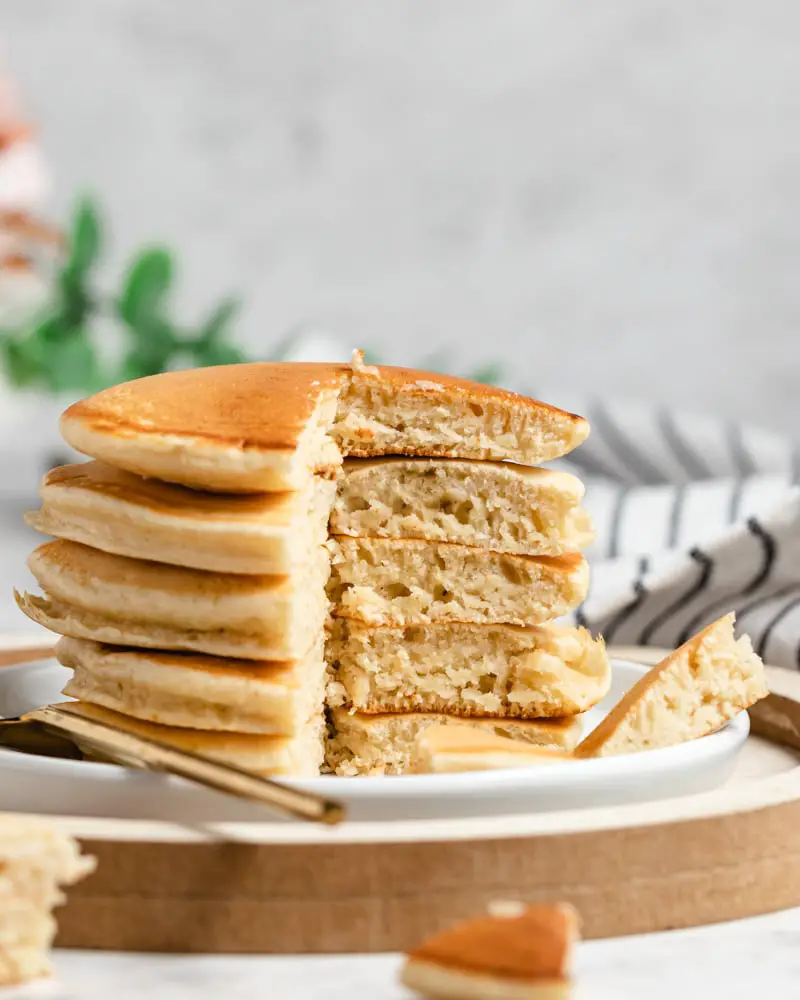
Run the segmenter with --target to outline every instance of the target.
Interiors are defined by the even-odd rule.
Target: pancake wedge
[[[568,453],[585,439],[590,429],[585,419],[511,392],[453,377],[403,368],[365,366],[356,355],[352,364],[298,363],[256,363],[173,372],[147,377],[103,391],[68,408],[61,420],[62,435],[77,451],[124,470],[205,490],[225,492],[265,492],[303,489],[313,473],[333,476],[344,455],[366,457],[394,454],[502,460],[533,466]]]
[[[302,564],[326,541],[329,515],[336,487],[332,481],[313,477],[301,492],[252,495],[223,495],[204,493],[126,473],[98,461],[61,467],[48,473],[40,488],[42,507],[25,518],[30,525],[43,533],[91,546],[106,552],[185,567],[223,572],[268,575],[286,575]]]
[[[429,727],[467,727],[479,734],[475,739],[496,736],[505,742],[518,741],[525,746],[537,746],[567,749],[574,747],[580,737],[581,723],[578,718],[541,720],[515,720],[479,717],[462,717],[433,713],[393,713],[378,715],[367,715],[338,708],[329,712],[329,727],[333,730],[326,747],[326,765],[333,773],[344,776],[371,774],[403,774],[411,771],[415,753],[415,743]]]
[[[302,730],[309,718],[318,713],[324,694],[325,670],[322,637],[302,660],[285,662],[244,660],[103,645],[85,640],[62,638],[55,648],[58,661],[74,672],[62,693],[74,698],[96,704],[141,720],[178,727],[275,735],[293,735]]]
[[[439,459],[346,459],[331,518],[331,533],[367,537],[407,538],[458,543],[497,551],[528,555],[558,555],[579,550],[591,541],[593,534],[588,513],[579,506],[585,489],[579,479],[566,473],[505,463]]]
[[[465,921],[428,939],[409,953],[401,975],[401,982],[418,995],[435,1000],[567,1000],[571,995],[572,950],[579,933],[577,913],[567,904],[530,906],[509,903],[497,908],[495,913]]]
[[[133,734],[168,744],[178,749],[196,754],[264,776],[309,777],[318,775],[323,755],[323,726],[321,716],[311,720],[294,736],[211,731],[166,726],[136,719],[94,704],[82,702],[66,702],[56,707],[83,717],[109,723]]]
[[[708,626],[643,676],[575,750],[579,757],[608,756],[669,746],[702,737],[718,729],[736,715],[768,695],[764,666],[746,635],[736,640],[734,633],[735,616],[731,613]]]
[[[328,543],[333,556],[329,592],[335,614],[377,625],[403,625],[456,622],[489,624],[499,622],[529,626],[562,616],[582,602],[588,589],[588,565],[581,555],[571,554],[555,557],[522,556],[477,549],[462,545],[411,540],[334,537]]]
[[[535,719],[574,715],[588,710],[608,693],[611,677],[609,660],[602,639],[593,639],[587,630],[553,625],[525,628],[503,625],[473,625],[461,624],[414,626],[404,628],[372,627],[354,621],[341,619],[333,621],[326,653],[332,672],[327,694],[330,704],[370,714],[405,711],[446,713],[453,715]]]
[[[26,594],[18,598],[21,608],[32,619],[59,634],[113,644],[202,652],[214,655],[267,660],[291,660],[303,656],[314,643],[327,618],[328,606],[324,588],[329,570],[327,554],[323,548],[305,572],[286,577],[219,574],[143,561],[106,553],[74,542],[59,540],[39,546],[28,559],[29,568],[44,592],[44,597]]]

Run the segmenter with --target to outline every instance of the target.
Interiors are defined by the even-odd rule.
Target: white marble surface
[[[142,1000],[218,1000],[252,1000],[258,998],[297,1000],[401,1000],[409,995],[397,984],[398,956],[338,957],[298,957],[294,958],[126,955],[66,951],[55,953],[56,981],[3,993],[4,1000],[41,997],[56,1000]],[[756,997],[792,998],[800,995],[800,909],[765,917],[699,929],[580,944],[576,968],[576,1000],[748,1000]]]
[[[800,6],[793,0],[669,4],[656,0],[574,5],[513,0],[342,0],[338,3],[171,0],[5,0],[0,7],[0,31],[53,163],[58,217],[81,189],[97,191],[110,220],[110,274],[141,241],[163,238],[180,248],[180,277],[175,316],[188,321],[229,289],[241,291],[247,304],[239,332],[253,351],[264,351],[298,323],[320,321],[345,337],[408,363],[444,347],[459,366],[498,356],[532,385],[592,387],[604,393],[655,395],[683,406],[720,411],[792,430],[797,425],[800,305],[800,133],[796,127],[800,69],[797,52]]]

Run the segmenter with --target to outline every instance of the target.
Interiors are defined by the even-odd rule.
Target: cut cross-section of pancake
[[[718,729],[735,716],[768,695],[764,666],[747,636],[736,639],[734,632],[735,616],[731,613],[711,624],[645,674],[576,749],[578,757],[609,756],[669,746],[704,736]]]
[[[180,566],[232,573],[285,575],[302,566],[326,540],[329,515],[336,488],[335,482],[314,477],[302,491],[253,495],[224,495],[204,493],[127,473],[98,461],[61,467],[48,473],[41,486],[42,509],[27,516],[28,523],[45,534],[82,543],[103,551]]]
[[[26,594],[18,598],[22,610],[34,620],[59,634],[113,644],[203,652],[213,655],[270,660],[298,659],[308,651],[324,624],[329,610],[324,588],[329,570],[327,553],[322,547],[304,573],[297,572],[287,577],[219,574],[143,561],[102,552],[77,543],[60,540],[39,546],[29,557],[28,566],[45,594],[44,598]]]
[[[437,712],[460,715],[530,718],[569,716],[586,711],[608,694],[611,675],[610,665],[602,639],[593,639],[587,630],[553,625],[525,628],[503,625],[437,625],[400,628],[370,627],[354,621],[335,619],[325,653],[331,667],[328,702],[370,714],[404,711]]]
[[[420,713],[414,712],[367,715],[335,707],[329,714],[329,723],[332,733],[329,737],[326,750],[326,766],[340,776],[387,774],[404,774],[411,770],[415,752],[415,742],[420,734],[432,726],[453,727],[470,727],[483,735],[490,734],[500,737],[505,741],[519,741],[526,745],[572,749],[580,737],[581,723],[579,718],[516,720],[452,716],[436,713]]]
[[[351,364],[265,362],[172,372],[152,376],[107,389],[68,408],[60,425],[66,441],[84,454],[129,471],[202,489],[237,492],[259,492],[303,489],[311,473],[334,474],[344,455],[367,457],[394,454],[504,460],[533,466],[568,453],[585,439],[590,428],[583,418],[511,392],[454,377],[401,368],[364,366],[356,360]]]
[[[329,590],[335,614],[378,625],[404,625],[445,622],[536,624],[565,615],[585,598],[588,587],[588,564],[577,552],[556,557],[523,556],[490,551],[457,544],[412,540],[336,537],[331,538],[332,568]]]
[[[55,648],[58,661],[74,672],[62,693],[142,720],[172,726],[212,730],[292,735],[300,731],[311,716],[320,713],[324,695],[325,673],[322,636],[302,660],[284,662],[243,660],[104,645],[85,640],[62,638]]]
[[[435,1000],[566,1000],[571,994],[572,949],[579,932],[578,917],[572,907],[565,904],[530,906],[509,902],[498,906],[488,915],[465,921],[431,937],[409,953],[401,975],[401,982],[418,995]]]
[[[324,724],[321,714],[309,720],[299,732],[292,736],[202,730],[162,725],[133,718],[98,705],[81,701],[61,704],[59,708],[87,718],[109,723],[127,732],[264,776],[311,777],[319,773],[323,757]]]
[[[588,513],[579,506],[585,489],[579,479],[566,473],[505,463],[442,459],[387,458],[346,460],[331,518],[331,533],[367,537],[407,538],[451,542],[519,554],[558,555],[579,550],[591,541],[592,529]]]

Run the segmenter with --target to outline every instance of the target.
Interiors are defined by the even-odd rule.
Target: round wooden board
[[[295,953],[397,951],[499,899],[570,900],[581,913],[584,937],[594,938],[685,927],[768,912],[800,904],[800,674],[770,668],[771,696],[751,712],[753,727],[736,779],[713,793],[643,805],[484,819],[346,824],[336,829],[284,822],[188,827],[158,822],[55,818],[54,823],[76,835],[98,861],[97,872],[71,890],[66,906],[59,911],[58,946],[151,951]],[[658,653],[626,650],[632,658],[651,659]]]

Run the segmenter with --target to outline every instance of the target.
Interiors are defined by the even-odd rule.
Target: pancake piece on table
[[[344,455],[367,457],[394,454],[504,460],[533,466],[564,455],[585,440],[590,427],[583,418],[508,391],[448,376],[409,369],[363,365],[357,353],[352,364],[264,362],[163,373],[109,388],[70,407],[61,418],[61,431],[66,441],[80,452],[128,471],[202,489],[225,492],[264,492],[303,489],[312,473],[333,476]]]
[[[580,718],[515,720],[479,717],[463,717],[434,713],[405,712],[376,715],[352,713],[340,707],[329,711],[329,727],[332,731],[326,746],[326,765],[332,772],[341,776],[390,774],[394,775],[407,773],[411,770],[415,755],[415,741],[431,726],[446,728],[467,727],[480,734],[477,738],[496,736],[507,741],[519,741],[522,745],[570,749],[575,746],[581,736]]]
[[[108,723],[135,735],[167,744],[175,748],[240,768],[265,777],[283,776],[310,777],[318,775],[322,764],[324,727],[321,715],[311,718],[298,733],[292,736],[203,730],[161,725],[137,719],[91,703],[81,701],[58,704],[58,708],[86,718]]]
[[[588,513],[580,505],[585,489],[579,479],[567,473],[496,462],[392,457],[380,459],[347,459],[344,465],[331,518],[331,534],[359,537],[407,538],[458,543],[491,550],[526,555],[559,555],[580,550],[592,541],[593,532]]]
[[[379,625],[396,625],[455,622],[531,625],[563,616],[586,597],[589,579],[588,565],[581,555],[573,553],[555,557],[512,555],[451,543],[335,536],[328,543],[333,558],[328,592],[336,615]]]
[[[579,933],[579,922],[575,910],[567,904],[527,906],[515,903],[505,903],[494,906],[487,915],[462,922],[429,938],[409,953],[401,974],[401,982],[418,995],[433,1000],[567,1000],[571,995],[572,952]]]
[[[371,714],[404,711],[437,712],[467,716],[488,716],[532,719],[573,715],[587,711],[609,693],[611,666],[602,639],[594,639],[586,629],[554,625],[525,628],[505,625],[447,624],[401,628],[373,627],[345,619],[333,620],[326,653],[332,671],[328,689],[328,703]]]
[[[232,573],[286,575],[302,565],[327,540],[329,515],[336,489],[335,482],[314,477],[301,491],[252,495],[222,495],[205,493],[127,473],[98,461],[56,468],[47,474],[40,488],[42,508],[26,517],[27,523],[44,534],[85,544],[106,552],[185,567]]]
[[[324,588],[329,570],[327,554],[322,547],[304,573],[296,572],[289,577],[220,574],[143,561],[106,553],[77,543],[60,540],[40,545],[30,556],[27,564],[46,596],[23,595],[17,599],[27,616],[59,634],[113,644],[202,652],[214,655],[267,660],[295,659],[305,654],[315,641],[327,618],[328,606]]]
[[[735,716],[769,694],[763,664],[746,635],[736,640],[734,633],[735,615],[731,613],[711,624],[645,674],[576,749],[576,755],[581,757],[608,756],[666,747],[702,737],[718,729]]]
[[[51,967],[48,953],[57,927],[51,911],[65,900],[61,888],[74,884],[91,873],[95,867],[95,858],[81,854],[79,845],[74,839],[58,831],[44,820],[10,814],[0,814],[0,901],[0,986],[14,985],[51,974]]]
[[[325,683],[325,665],[321,638],[302,660],[284,662],[229,659],[192,654],[126,648],[67,638],[61,638],[54,651],[60,663],[74,672],[63,691],[65,695],[102,706],[142,720],[172,726],[198,729],[292,735],[300,731],[322,703]]]

